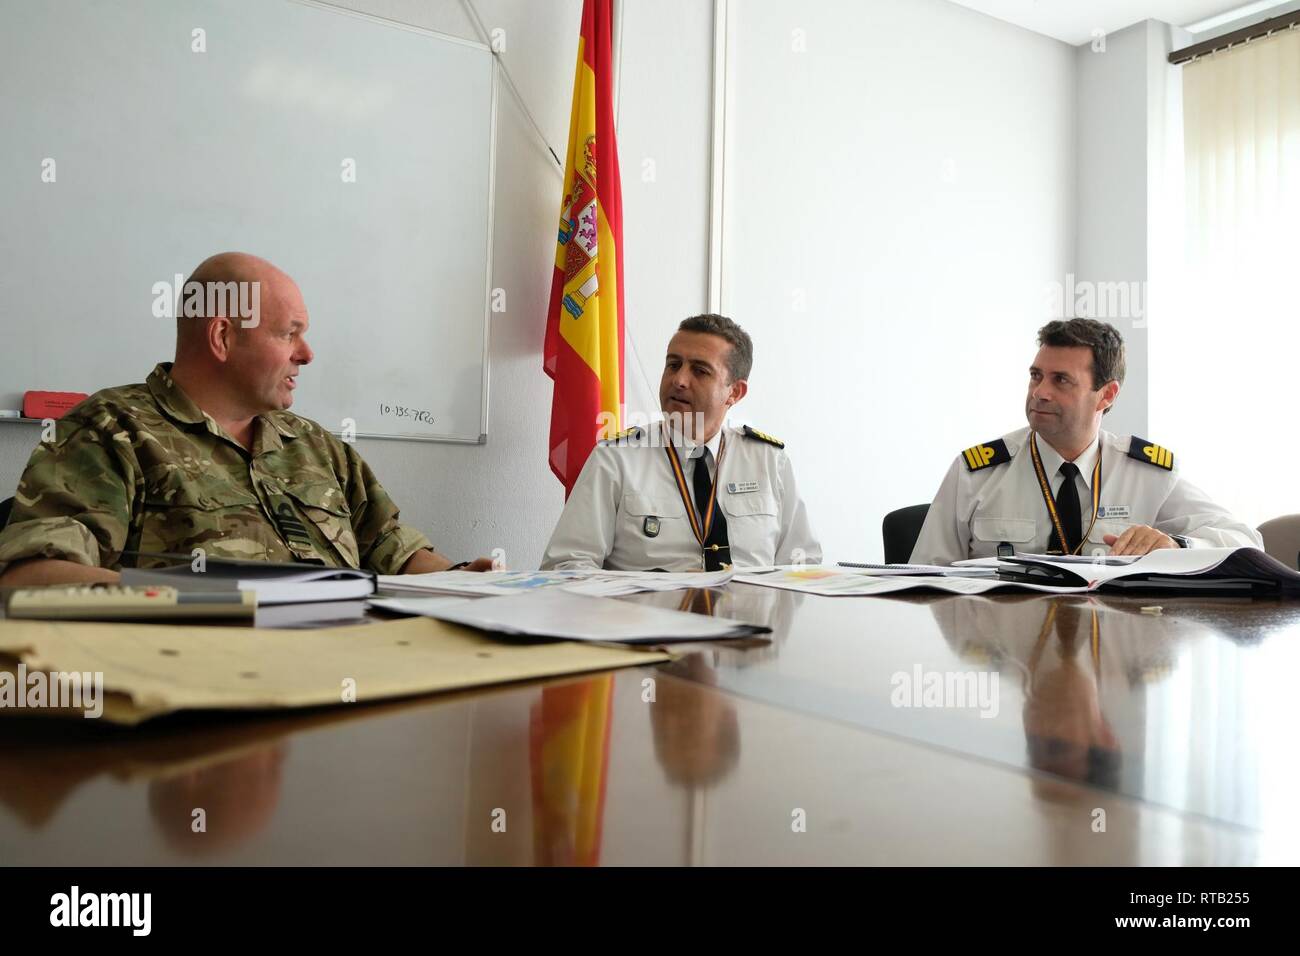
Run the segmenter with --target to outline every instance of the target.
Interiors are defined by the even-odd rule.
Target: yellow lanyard
[[[1032,461],[1049,514],[1064,554],[1076,554],[1080,553],[1097,520],[1099,507],[1102,466],[1102,454],[1099,442],[1097,461],[1093,470],[1091,486],[1093,505],[1093,510],[1091,523],[1079,542],[1072,550],[1069,546],[1064,531],[1051,491],[1050,483],[1046,475],[1036,443],[1036,433],[1031,433],[1029,442]],[[1064,480],[1073,480],[1072,476]]]
[[[685,592],[678,609],[684,611],[692,611],[710,616],[714,614],[712,590],[691,588]]]
[[[1026,664],[1025,683],[1027,696],[1032,696],[1034,676],[1042,654],[1055,622],[1059,602],[1053,601],[1030,656]],[[1100,665],[1100,628],[1098,611],[1094,606],[1091,610],[1091,623],[1089,647],[1091,660],[1093,665],[1096,684],[1099,688],[1101,682]]]
[[[708,504],[704,514],[702,525],[684,475],[684,469],[671,442],[666,444],[666,449],[678,488],[695,536],[703,550],[712,527],[718,488],[722,471],[723,458],[725,454],[725,433],[720,440],[717,467]],[[700,460],[696,467],[707,467],[702,455]]]

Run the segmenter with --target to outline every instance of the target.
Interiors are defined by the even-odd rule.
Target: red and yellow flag
[[[624,396],[624,332],[621,187],[613,117],[611,39],[611,0],[584,0],[576,68],[554,275],[544,350],[544,369],[554,382],[549,448],[550,468],[564,485],[567,498],[603,427],[609,435],[620,428]]]
[[[540,701],[532,708],[530,720],[530,762],[533,811],[535,864],[553,866],[596,866],[600,860],[612,717],[613,675],[607,675],[569,684],[542,689]]]

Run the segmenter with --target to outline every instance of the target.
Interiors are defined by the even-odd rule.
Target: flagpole
[[[527,103],[514,82],[501,53],[492,48],[491,38],[472,0],[462,0],[463,7],[471,20],[482,42],[486,44],[497,63],[499,74],[541,143],[554,160],[561,179],[564,175],[564,164],[548,140]]]

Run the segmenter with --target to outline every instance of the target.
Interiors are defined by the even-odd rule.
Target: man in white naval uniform
[[[726,412],[746,395],[752,362],[752,341],[740,326],[720,315],[702,315],[684,320],[669,343],[659,396],[666,419],[601,442],[593,449],[566,504],[543,558],[542,570],[592,568],[678,571],[821,562],[821,549],[811,529],[806,508],[797,491],[792,465],[781,441],[753,429],[724,426]]]
[[[1138,555],[1164,547],[1262,547],[1262,537],[1180,476],[1173,453],[1140,437],[1115,435],[1100,429],[1100,422],[1118,396],[1125,372],[1124,345],[1118,330],[1108,324],[1085,318],[1053,321],[1039,330],[1039,350],[1031,368],[1025,412],[1030,426],[964,451],[951,465],[931,506],[911,556],[912,563],[949,564],[957,560],[1013,552]]]

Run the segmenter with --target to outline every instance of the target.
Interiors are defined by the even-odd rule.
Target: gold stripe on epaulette
[[[996,449],[987,445],[977,445],[966,449],[962,452],[971,471],[979,470],[989,466],[992,462],[996,453]]]
[[[616,433],[606,439],[601,439],[599,443],[607,445],[639,440],[643,436],[644,432],[642,428],[638,426],[634,426]]]
[[[1151,461],[1151,463],[1163,468],[1168,469],[1172,468],[1173,454],[1169,449],[1153,444],[1144,446],[1142,450],[1143,454]]]
[[[744,430],[744,434],[749,437],[768,443],[779,448],[785,448],[785,443],[781,440],[767,433],[755,429],[751,426],[745,426]]]

